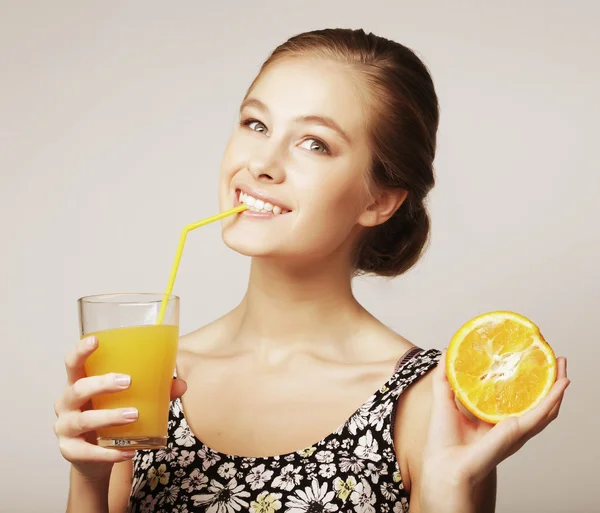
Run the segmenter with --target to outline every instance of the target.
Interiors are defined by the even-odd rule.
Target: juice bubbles
[[[179,332],[178,326],[165,324],[114,328],[86,334],[96,336],[98,340],[98,347],[88,358],[85,365],[86,374],[90,376],[111,373],[128,374],[131,378],[131,386],[126,390],[94,397],[91,404],[95,410],[135,407],[139,410],[138,420],[130,424],[97,430],[98,445],[109,447],[121,447],[131,449],[154,449],[166,446],[170,393],[175,366]]]

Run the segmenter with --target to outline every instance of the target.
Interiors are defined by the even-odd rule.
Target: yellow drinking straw
[[[198,228],[232,215],[242,212],[248,208],[246,204],[241,204],[238,206],[197,222],[191,224],[185,227],[182,231],[174,262],[171,271],[166,291],[161,303],[161,307],[157,322],[159,325],[163,323],[168,301],[168,297],[171,295],[182,255],[187,236],[189,232]]]

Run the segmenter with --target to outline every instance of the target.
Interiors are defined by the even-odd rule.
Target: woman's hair
[[[391,277],[404,273],[415,264],[422,254],[429,238],[430,222],[424,200],[435,183],[433,167],[439,118],[438,102],[431,76],[422,61],[408,48],[398,43],[361,30],[341,29],[323,29],[296,35],[276,48],[262,66],[249,91],[266,67],[281,59],[293,57],[318,57],[338,62],[356,71],[366,86],[366,106],[371,118],[369,125],[372,159],[368,185],[383,189],[403,189],[408,193],[404,202],[387,222],[367,230],[356,249],[355,266],[356,274],[372,274]]]

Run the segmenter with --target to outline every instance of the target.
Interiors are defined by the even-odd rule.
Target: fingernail
[[[135,451],[124,451],[120,453],[122,454],[120,455],[124,458],[122,459],[130,459],[134,457],[136,453]]]
[[[131,380],[130,376],[122,374],[117,374],[114,379],[116,384],[121,387],[127,387],[131,384]]]
[[[96,346],[97,342],[97,341],[96,337],[92,336],[86,340],[86,345],[88,349],[92,349]]]
[[[122,416],[126,419],[130,420],[134,420],[138,418],[139,414],[137,409],[133,408],[129,408],[129,409],[122,410]]]

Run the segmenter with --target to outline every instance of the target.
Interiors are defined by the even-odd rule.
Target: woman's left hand
[[[499,463],[516,452],[530,439],[541,432],[558,416],[564,393],[570,382],[567,377],[566,358],[562,357],[557,359],[557,378],[550,392],[535,408],[519,417],[510,417],[494,425],[477,420],[471,420],[457,408],[454,393],[450,387],[445,371],[446,351],[441,356],[439,365],[433,372],[433,399],[428,439],[426,443],[423,461],[427,463],[428,470],[424,469],[424,477],[429,475],[449,477],[455,483],[462,483],[469,487],[474,487],[485,479]]]

